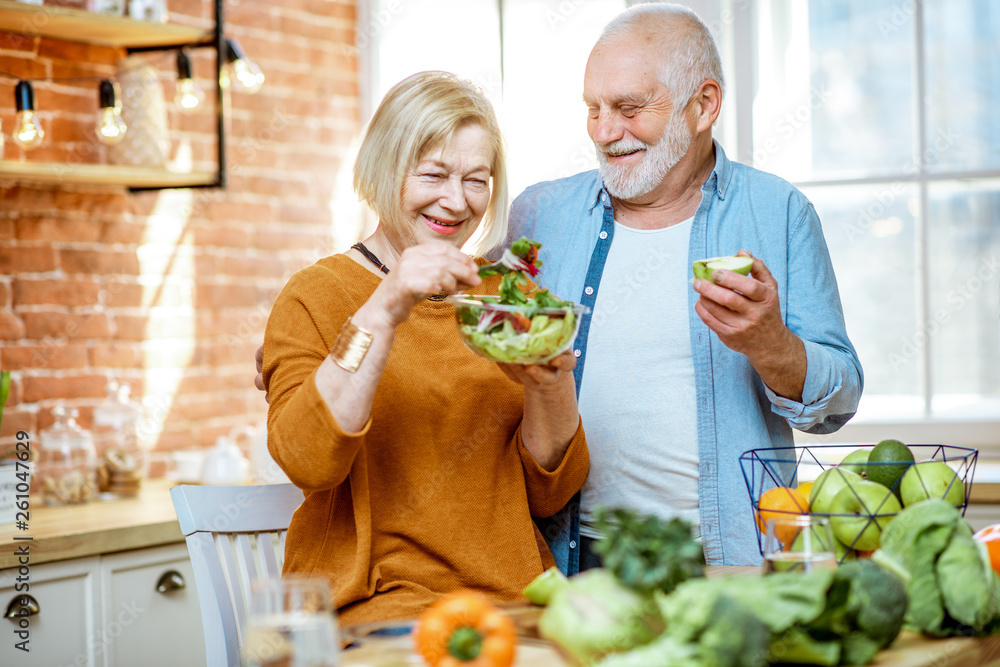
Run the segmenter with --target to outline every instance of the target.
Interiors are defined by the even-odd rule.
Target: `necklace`
[[[352,246],[352,248],[358,250],[362,255],[379,269],[382,273],[387,274],[389,273],[389,268],[378,259],[371,251],[366,248],[363,243],[359,241]]]
[[[387,274],[389,273],[389,268],[378,259],[376,255],[369,250],[360,240],[351,247],[357,250],[368,260],[379,269],[382,273]],[[446,292],[425,297],[429,300],[434,301],[443,301],[447,296]]]

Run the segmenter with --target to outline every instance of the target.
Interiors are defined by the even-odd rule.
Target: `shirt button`
[[[605,231],[601,231],[599,235],[599,238],[602,240],[606,239],[608,236],[607,232]]]
[[[587,295],[591,295],[595,292],[594,291],[593,287],[588,286],[584,288],[584,293]]]
[[[572,549],[575,549],[577,545],[576,541],[575,540],[571,540],[569,543],[569,547]]]
[[[574,353],[574,356],[578,358],[581,356],[582,352],[580,349],[575,349],[573,353]]]

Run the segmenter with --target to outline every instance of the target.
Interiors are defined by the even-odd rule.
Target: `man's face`
[[[648,194],[662,182],[671,168],[683,157],[691,143],[692,135],[682,109],[674,110],[669,90],[657,78],[658,57],[654,48],[644,43],[642,35],[626,35],[594,49],[587,64],[584,86],[584,99],[588,107],[588,132],[595,145],[602,177],[609,192],[617,198],[627,200]]]

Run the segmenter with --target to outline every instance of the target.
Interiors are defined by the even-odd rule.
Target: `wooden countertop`
[[[926,638],[916,633],[903,631],[890,648],[881,651],[871,665],[875,667],[1000,667],[1000,636],[982,638],[956,637],[941,639]],[[345,651],[341,656],[340,667],[372,667],[423,664],[415,655],[412,636],[365,638],[364,628],[376,628],[379,624],[344,629],[354,639],[359,639],[360,646]],[[568,667],[569,663],[565,661],[551,644],[537,635],[537,620],[544,608],[517,604],[506,608],[520,631],[519,645],[514,667]],[[760,576],[761,567],[708,566],[706,576]]]
[[[941,639],[929,639],[910,632],[903,632],[891,648],[881,651],[869,667],[997,667],[1000,663],[1000,637],[995,636],[979,639],[960,637]],[[341,656],[340,667],[371,667],[420,664],[412,649],[412,637],[400,637],[394,639],[345,651]],[[519,645],[514,667],[569,667],[553,647],[542,641],[525,640]]]
[[[10,544],[30,544],[30,561],[32,565],[48,562],[167,544],[184,542],[168,490],[176,483],[161,479],[145,480],[140,495],[133,499],[124,499],[106,502],[94,501],[81,505],[58,507],[43,506],[40,497],[32,493],[27,530],[19,530],[14,523],[0,526],[0,569],[19,565]],[[30,537],[30,542],[15,542],[14,537]]]

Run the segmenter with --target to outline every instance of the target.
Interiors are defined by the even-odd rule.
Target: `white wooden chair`
[[[182,485],[171,488],[171,495],[182,533],[185,537],[192,563],[202,616],[208,667],[239,667],[243,628],[248,610],[250,585],[255,579],[280,577],[284,556],[285,534],[293,513],[303,500],[302,491],[291,484],[225,487]]]

